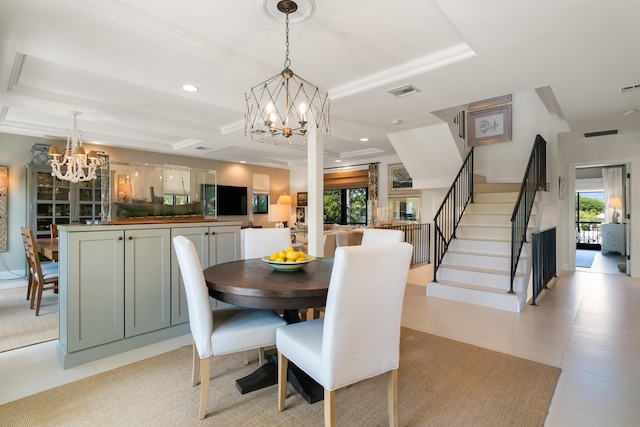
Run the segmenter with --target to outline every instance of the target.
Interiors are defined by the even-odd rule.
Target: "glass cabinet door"
[[[74,184],[67,181],[63,181],[51,175],[51,167],[47,164],[29,164],[29,179],[28,187],[29,195],[29,227],[33,229],[37,239],[50,237],[50,224],[91,223],[101,219],[101,201],[102,197],[101,190],[102,181],[99,177],[94,180]]]

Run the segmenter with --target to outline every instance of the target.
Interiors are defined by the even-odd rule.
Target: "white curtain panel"
[[[610,201],[614,197],[618,197],[622,200],[623,208],[617,208],[617,210],[620,215],[620,223],[624,217],[624,208],[625,204],[623,191],[622,178],[622,166],[616,166],[614,167],[610,167],[602,168],[605,208],[605,222],[610,223],[612,222],[613,207],[608,206]]]

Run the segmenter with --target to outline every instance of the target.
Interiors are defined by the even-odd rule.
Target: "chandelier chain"
[[[290,64],[289,53],[289,14],[287,11],[285,20],[286,26],[286,44],[285,42],[286,47],[285,54],[286,58],[284,63],[284,67],[285,69],[289,68]]]

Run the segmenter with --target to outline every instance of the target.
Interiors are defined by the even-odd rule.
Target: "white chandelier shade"
[[[74,129],[67,129],[67,141],[64,153],[61,153],[58,147],[54,146],[50,146],[49,153],[51,159],[52,175],[61,180],[69,181],[73,183],[84,181],[89,181],[96,178],[96,169],[101,166],[102,161],[97,152],[92,150],[87,155],[82,145],[82,131],[77,129],[77,115],[83,114],[79,112],[72,112],[74,119]]]

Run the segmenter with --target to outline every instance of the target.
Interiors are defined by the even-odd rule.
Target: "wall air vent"
[[[420,92],[421,91],[412,85],[408,84],[399,87],[388,90],[386,91],[389,93],[399,98],[400,98]]]
[[[640,89],[640,84],[637,84],[633,85],[629,85],[621,88],[619,92],[624,93]]]
[[[212,149],[210,147],[198,146],[199,147],[195,147],[195,150],[204,151],[208,151]]]
[[[600,131],[587,133],[584,134],[585,139],[586,138],[599,136],[612,135],[618,134],[618,130],[608,130],[604,131]]]

